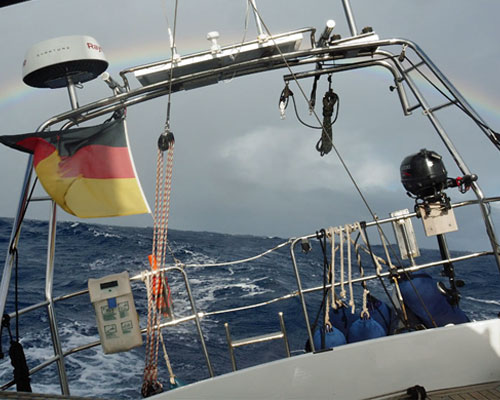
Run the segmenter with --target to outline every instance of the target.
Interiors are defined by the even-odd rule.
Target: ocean
[[[132,277],[148,267],[147,255],[151,253],[152,229],[89,224],[78,222],[62,222],[58,224],[54,285],[54,296],[86,289],[88,280],[127,270]],[[263,302],[295,291],[297,286],[288,246],[246,264],[219,267],[186,269],[198,311],[206,312]],[[202,318],[202,328],[215,375],[231,372],[231,365],[224,327],[228,321],[234,339],[279,331],[278,312],[283,311],[292,354],[302,353],[307,337],[299,300],[294,297],[247,311],[217,314]],[[120,399],[139,399],[144,365],[144,346],[122,353],[105,355],[100,346],[66,357],[66,366],[72,395]],[[228,261],[255,256],[286,241],[282,238],[170,230],[168,236],[174,256],[185,264],[201,264]],[[500,310],[499,272],[492,258],[483,258],[479,260],[455,263],[456,277],[466,282],[461,290],[461,306],[470,319],[496,318]],[[19,251],[19,308],[44,301],[44,291],[47,227],[45,222],[29,220],[23,226]],[[207,378],[208,373],[193,320],[164,330],[165,342],[174,372],[180,381],[188,383]],[[89,296],[85,295],[56,303],[57,320],[63,351],[99,340],[93,308]],[[20,317],[19,333],[30,369],[54,355],[46,312],[44,308]],[[236,360],[239,369],[285,357],[284,346],[279,340],[236,349]],[[321,286],[323,279],[323,259],[319,242],[312,239],[312,252],[304,254],[296,250],[304,288]],[[170,273],[168,278],[172,293],[175,315],[181,317],[191,313],[181,273]],[[55,364],[33,375],[31,381],[33,392],[60,392]],[[147,318],[147,302],[142,281],[134,281],[132,285],[141,325],[145,325]],[[7,355],[0,363],[0,380],[2,385],[12,379],[12,369],[8,355],[8,335],[5,328],[2,337],[2,349]],[[12,220],[0,217],[0,250],[3,258],[7,250]],[[310,319],[314,320],[321,301],[321,293],[306,295]],[[159,379],[166,385],[169,377],[161,354],[159,360]],[[438,250],[421,250],[420,262],[438,258]],[[374,283],[369,286],[372,293],[384,301],[384,292]],[[6,308],[9,313],[14,311],[14,295],[11,289]],[[364,257],[365,273],[374,273],[370,262]],[[432,276],[447,283],[437,270]],[[362,295],[358,284],[355,288],[357,300]],[[15,332],[13,319],[11,329]],[[15,285],[12,277],[11,288]]]

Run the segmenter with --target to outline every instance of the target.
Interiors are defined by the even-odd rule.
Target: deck
[[[472,385],[450,389],[445,389],[428,392],[425,399],[430,400],[489,400],[500,399],[500,381],[499,381],[477,385]],[[404,393],[399,392],[384,396],[378,396],[371,399],[376,400],[401,400],[420,399],[423,397],[417,397]]]
[[[29,393],[25,392],[5,391],[0,391],[0,399],[4,399],[6,400],[10,399],[14,400],[103,400],[105,399],[87,397],[71,396],[67,396],[51,394]]]
[[[427,393],[426,400],[489,400],[500,399],[500,381],[486,383],[488,384],[473,385],[450,389],[438,390]],[[72,396],[53,395],[30,393],[7,391],[3,391],[0,395],[1,399],[30,400],[100,400],[96,398]],[[422,399],[422,397],[413,397],[405,393],[398,392],[383,396],[374,397],[366,400],[412,400]]]

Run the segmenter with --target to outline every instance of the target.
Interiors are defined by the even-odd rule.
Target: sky
[[[176,138],[169,228],[175,229],[288,237],[312,233],[322,228],[371,218],[333,152],[321,158],[315,149],[319,133],[299,124],[290,105],[285,119],[281,120],[277,105],[287,71],[283,70],[233,80],[191,91],[177,93],[172,96],[171,126]],[[26,50],[42,40],[65,35],[91,35],[101,45],[109,62],[108,72],[118,81],[120,71],[126,68],[169,58],[170,53],[167,27],[174,21],[174,1],[170,0],[34,0],[0,9],[1,60],[0,89],[0,108],[1,134],[14,134],[34,131],[43,121],[70,108],[67,91],[63,89],[34,89],[22,83],[21,67]],[[499,31],[497,20],[500,4],[497,0],[383,0],[371,1],[351,0],[358,29],[370,25],[381,38],[401,37],[415,41],[447,76],[493,129],[500,130]],[[333,75],[333,87],[340,97],[340,113],[334,128],[334,142],[375,213],[382,219],[391,211],[414,207],[399,180],[399,167],[403,158],[425,147],[442,154],[450,176],[460,175],[427,120],[416,110],[411,117],[404,117],[396,93],[389,90],[393,78],[383,68]],[[253,39],[257,35],[253,19],[249,19],[248,32],[244,34],[246,5],[245,0],[180,0],[179,4],[176,37],[177,50],[181,55],[210,49],[206,34],[215,30],[220,33],[219,43],[225,45],[241,42],[242,38]],[[311,26],[321,32],[328,18],[336,21],[335,32],[347,37],[349,32],[340,0],[259,0],[257,4],[267,27],[274,34]],[[129,108],[127,116],[131,146],[139,177],[152,207],[154,198],[157,139],[165,124],[167,97]],[[487,196],[495,195],[500,155],[467,118],[452,110],[442,113],[451,137],[472,171],[478,174],[480,184]],[[0,167],[3,188],[0,192],[0,217],[15,216],[27,155],[0,146]],[[449,242],[461,249],[484,248],[479,242],[484,230],[477,223],[477,214],[457,212],[464,221],[476,221],[471,229],[449,234]],[[99,78],[77,90],[80,106],[112,93]],[[152,227],[152,216],[144,215],[84,222]],[[30,204],[28,218],[45,218],[49,212],[47,204]],[[314,125],[297,87],[292,84],[301,116]],[[325,76],[318,86],[318,105],[327,87]],[[435,247],[435,238],[422,238],[421,247]],[[452,200],[470,199],[471,195],[460,195],[454,190]],[[76,220],[60,210],[60,220]],[[312,81],[303,80],[305,91],[310,92]]]

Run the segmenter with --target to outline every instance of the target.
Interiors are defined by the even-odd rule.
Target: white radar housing
[[[84,83],[97,77],[107,69],[108,64],[101,47],[95,39],[89,36],[79,35],[73,36],[66,36],[50,39],[36,44],[27,51],[23,64],[23,81],[30,86],[40,88],[59,88],[68,86],[68,76],[72,83]]]

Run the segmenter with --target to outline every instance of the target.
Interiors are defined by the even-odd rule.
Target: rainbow
[[[106,56],[110,64],[109,72],[113,75],[118,75],[118,72],[131,66],[135,66],[164,59],[170,58],[170,50],[167,39],[161,42],[150,43],[146,47],[142,43],[124,48],[113,48],[107,52],[105,48]],[[457,79],[450,79],[453,84],[459,89],[464,96],[476,110],[487,122],[492,121],[500,124],[500,99],[479,90],[466,81]],[[34,97],[40,94],[42,90],[30,88],[23,83],[20,75],[12,79],[8,82],[0,82],[2,89],[0,93],[0,112],[6,112],[22,103],[26,99]],[[189,40],[178,44],[178,50],[180,54],[187,54],[208,49],[208,44],[201,40]],[[380,68],[362,70],[364,71],[360,73],[371,74],[381,74]],[[239,38],[225,38],[227,41],[237,43]],[[417,77],[416,80],[422,80]]]
[[[106,58],[109,62],[110,66],[108,70],[113,76],[118,74],[120,71],[130,67],[144,64],[170,58],[171,51],[167,40],[161,42],[151,43],[145,47],[142,43],[124,48],[113,48],[108,51],[105,49]],[[4,112],[17,106],[27,99],[33,98],[46,91],[43,89],[35,89],[25,85],[22,81],[21,74],[14,76],[10,76],[9,80],[4,82],[0,80],[0,112]],[[202,43],[198,40],[186,43],[182,43],[182,54],[190,53],[203,50],[203,46],[208,49],[208,43]]]
[[[2,83],[2,90],[0,94],[0,111],[10,107],[13,107],[22,102],[33,90],[24,84],[19,75],[19,79],[17,79],[13,82],[7,83]]]

